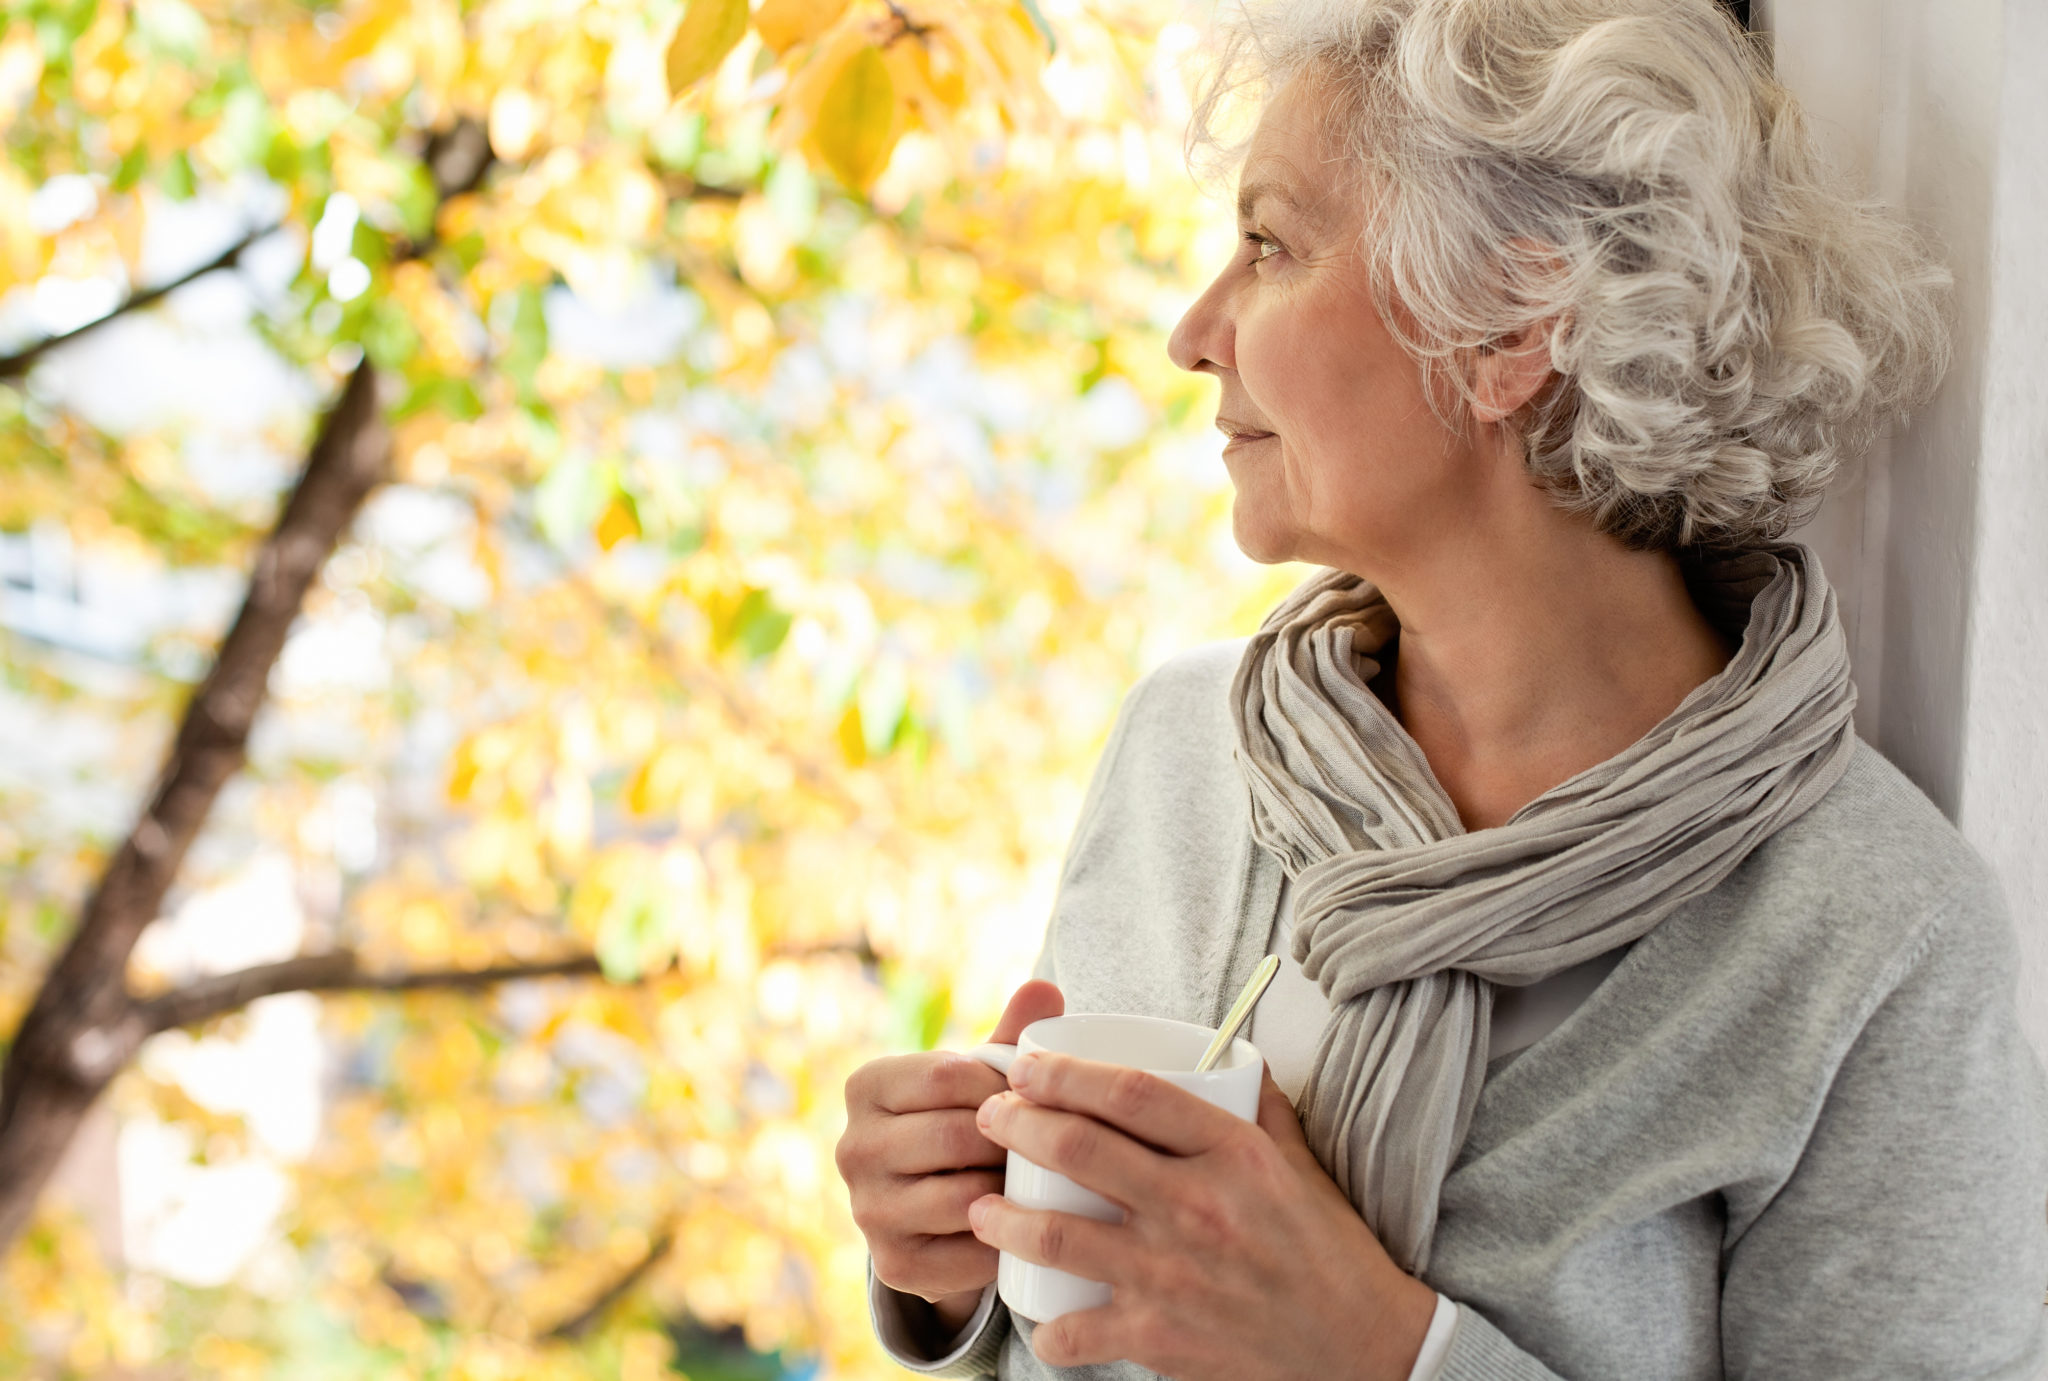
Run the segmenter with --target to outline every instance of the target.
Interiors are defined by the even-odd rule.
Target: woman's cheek
[[[1246,391],[1265,425],[1279,430],[1289,403],[1287,383],[1290,349],[1283,333],[1277,330],[1272,311],[1254,308],[1240,318],[1235,341],[1235,364]]]

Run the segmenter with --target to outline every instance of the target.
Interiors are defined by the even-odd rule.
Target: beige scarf
[[[1494,984],[1526,985],[1642,936],[1679,905],[1720,883],[1762,840],[1809,809],[1846,771],[1855,743],[1846,644],[1832,591],[1806,548],[1787,544],[1706,558],[1686,569],[1696,599],[1709,618],[1742,643],[1733,660],[1634,745],[1525,804],[1505,825],[1468,834],[1416,744],[1368,687],[1380,668],[1372,657],[1398,630],[1391,609],[1373,586],[1340,570],[1313,576],[1272,612],[1248,647],[1233,684],[1239,760],[1250,788],[1254,836],[1282,862],[1297,891],[1293,955],[1334,1009],[1317,1047],[1302,1112],[1308,1143],[1404,1270],[1427,1266],[1442,1183],[1463,1143],[1484,1075]]]

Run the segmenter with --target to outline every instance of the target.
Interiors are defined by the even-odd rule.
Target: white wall
[[[2022,1010],[2037,1048],[2048,1054],[2048,256],[2048,75],[2048,5],[2040,0],[2007,0],[2002,45],[2004,61],[1989,259],[1991,292],[1984,379],[1976,538],[1959,822],[2000,871],[2021,930],[2026,961],[2021,976]]]
[[[1772,0],[1761,21],[1773,34],[1778,74],[1800,98],[1839,163],[1875,195],[1900,208],[1936,239],[1956,277],[1956,362],[1934,402],[1853,469],[1803,536],[1815,546],[1841,593],[1859,692],[1858,727],[1948,813],[2000,874],[2020,937],[2022,1021],[2048,1063],[2048,607],[2048,146],[2048,86],[2039,69],[2048,53],[2048,4],[2040,0]]]

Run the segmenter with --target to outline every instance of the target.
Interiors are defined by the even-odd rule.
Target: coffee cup
[[[1019,1054],[1048,1051],[1142,1069],[1248,1121],[1256,1121],[1263,1078],[1263,1058],[1248,1041],[1237,1037],[1212,1069],[1197,1073],[1194,1068],[1216,1033],[1213,1029],[1175,1020],[1132,1015],[1078,1014],[1041,1019],[1024,1028],[1016,1044],[984,1044],[967,1053],[1005,1074]],[[1006,1250],[999,1255],[998,1296],[1017,1314],[1041,1324],[1069,1312],[1100,1307],[1111,1302],[1111,1286],[1016,1258]],[[1024,1208],[1074,1213],[1107,1223],[1122,1223],[1126,1215],[1119,1205],[1061,1175],[1036,1165],[1012,1149],[1007,1156],[1004,1197]]]

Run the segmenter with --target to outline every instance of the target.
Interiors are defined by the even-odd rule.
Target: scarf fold
[[[1494,985],[1526,985],[1640,937],[1681,904],[1718,884],[1762,841],[1809,809],[1845,773],[1855,746],[1847,649],[1832,591],[1808,549],[1793,543],[1709,556],[1686,568],[1697,604],[1740,645],[1733,659],[1634,745],[1530,801],[1501,826],[1468,833],[1416,744],[1368,686],[1398,625],[1386,601],[1370,583],[1335,569],[1310,578],[1270,614],[1248,647],[1233,682],[1238,760],[1250,790],[1254,838],[1281,860],[1297,891],[1293,956],[1331,1002],[1301,1110],[1308,1142],[1400,1266],[1415,1274],[1427,1266],[1442,1183],[1464,1141],[1484,1076]]]

